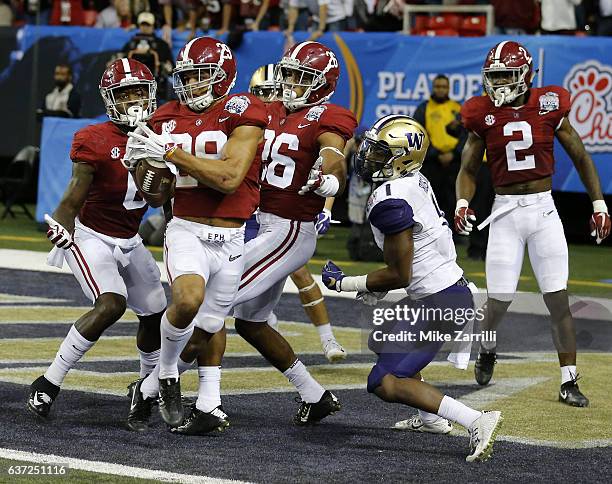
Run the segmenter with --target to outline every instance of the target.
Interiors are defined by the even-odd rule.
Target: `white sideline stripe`
[[[46,265],[47,252],[9,249],[0,249],[0,268],[71,274],[67,265],[62,269]],[[585,319],[612,319],[612,299],[592,297],[579,297],[570,296],[570,304],[580,301],[590,304],[573,315]],[[548,316],[548,312],[539,293],[520,292],[509,308],[509,312]],[[330,290],[322,284],[320,274],[313,274],[315,281],[319,284],[324,297],[343,298],[354,300],[354,294],[346,292],[340,293]],[[297,289],[289,277],[284,287],[284,293],[299,294]],[[388,297],[391,300],[405,298],[405,291],[391,291]],[[161,262],[157,262],[162,275],[162,282],[167,282],[165,267]]]
[[[243,481],[215,478],[207,476],[190,475],[150,469],[129,466],[100,461],[94,461],[61,456],[50,454],[42,454],[22,451],[5,448],[0,448],[0,458],[2,458],[43,464],[58,465],[63,465],[67,466],[71,469],[76,469],[103,474],[155,480],[165,482],[178,482],[188,484],[204,483],[209,484],[236,483],[246,482]]]
[[[539,446],[556,448],[569,449],[594,448],[603,447],[612,447],[612,439],[591,439],[579,441],[550,441],[526,438],[525,437],[507,436],[500,436],[496,439],[498,440],[534,446]]]

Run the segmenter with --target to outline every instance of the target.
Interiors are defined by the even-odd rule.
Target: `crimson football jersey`
[[[155,131],[169,133],[174,141],[184,150],[197,157],[219,159],[223,148],[234,129],[240,126],[253,126],[265,128],[268,118],[265,105],[255,97],[249,94],[235,94],[215,104],[202,112],[196,112],[176,101],[171,101],[158,108],[150,122]],[[201,184],[191,176],[179,172],[176,182],[173,214],[179,217],[210,217],[248,219],[259,204],[259,176],[261,165],[261,144],[243,181],[234,193],[226,194]]]
[[[337,134],[347,141],[352,137],[357,124],[355,116],[349,110],[334,104],[324,104],[304,108],[294,112],[288,111],[281,102],[275,102],[268,105],[269,119],[268,127],[265,132],[265,140],[262,158],[263,165],[260,210],[285,218],[303,221],[312,221],[324,208],[325,198],[310,192],[305,195],[299,195],[298,191],[307,182],[309,173],[319,156],[319,148],[318,138],[322,133],[331,132]]]
[[[473,97],[464,104],[461,111],[462,122],[466,128],[472,131],[484,140],[488,165],[490,169],[494,186],[503,186],[538,179],[552,175],[554,171],[553,147],[555,132],[570,109],[570,94],[566,89],[556,86],[549,86],[540,88],[530,88],[528,102],[519,108],[506,105],[496,108],[488,96]]]
[[[79,213],[79,219],[86,226],[100,233],[117,238],[130,238],[136,235],[143,216],[148,207],[140,195],[132,176],[122,164],[120,160],[124,154],[128,136],[113,123],[109,121],[101,124],[90,125],[76,132],[73,141],[70,154],[71,160],[76,163],[85,163],[90,165],[96,170],[85,202]]]

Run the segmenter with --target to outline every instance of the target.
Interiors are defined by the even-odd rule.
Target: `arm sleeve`
[[[335,105],[328,105],[326,110],[322,114],[315,137],[317,139],[322,133],[331,132],[337,134],[343,138],[345,142],[352,138],[354,131],[357,127],[357,122],[353,113],[346,109]]]
[[[369,214],[369,220],[372,225],[386,235],[392,235],[403,231],[411,227],[415,224],[413,210],[406,200],[390,198],[382,201],[373,207]]]
[[[462,124],[467,130],[472,131],[480,137],[483,137],[483,133],[481,121],[478,114],[479,111],[478,106],[478,98],[471,98],[463,105],[460,112],[461,116]]]
[[[241,95],[230,98],[226,103],[225,115],[229,115],[226,125],[229,133],[240,126],[254,126],[264,128],[267,126],[268,120],[267,112],[265,104],[254,96],[250,95]],[[227,107],[233,100],[238,109],[233,109],[228,111]],[[241,103],[248,104],[243,112],[239,112]]]
[[[72,162],[77,163],[86,163],[97,169],[97,156],[96,152],[93,148],[94,143],[90,136],[88,135],[87,128],[77,131],[74,136],[71,148],[70,155]]]

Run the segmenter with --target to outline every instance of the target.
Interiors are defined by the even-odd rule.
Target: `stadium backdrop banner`
[[[508,37],[463,38],[406,36],[396,33],[343,33],[338,35],[327,34],[320,40],[336,51],[341,67],[341,77],[333,101],[354,110],[362,125],[371,125],[378,117],[392,113],[412,113],[418,104],[429,98],[432,78],[440,72],[450,77],[451,97],[461,102],[482,92],[480,68],[487,51],[496,43]],[[17,116],[3,119],[3,130],[9,143],[24,141],[12,149],[13,154],[25,143],[24,133],[33,133],[34,116],[28,116],[27,96],[17,94],[31,91],[35,97],[28,102],[35,107],[50,88],[54,64],[61,60],[68,60],[74,67],[76,85],[83,97],[83,115],[90,118],[100,117],[104,111],[97,89],[97,83],[107,61],[132,35],[120,29],[110,30],[69,27],[26,27],[18,34],[17,51],[13,52],[10,63],[0,75],[0,93]],[[570,119],[597,163],[606,193],[612,194],[612,53],[612,38],[591,37],[523,36],[520,40],[530,51],[539,70],[534,81],[535,86],[561,85],[571,92],[573,102]],[[67,155],[72,135],[77,128],[93,121],[46,119],[41,142],[42,160],[41,173],[57,174],[52,193],[41,193],[37,217],[54,207],[69,176],[70,164]],[[236,51],[238,74],[235,93],[247,89],[251,73],[260,65],[278,60],[283,55],[284,37],[276,32],[255,32],[246,34],[240,47]],[[584,192],[584,188],[568,157],[556,143],[555,153],[557,162],[554,186],[555,190]],[[175,56],[186,40],[186,33],[175,33],[173,47]],[[34,59],[40,65],[38,76],[26,75],[27,69],[32,69]],[[307,34],[298,32],[296,40],[303,40]],[[32,86],[32,76],[38,79],[38,86]],[[49,184],[41,192],[51,191]]]

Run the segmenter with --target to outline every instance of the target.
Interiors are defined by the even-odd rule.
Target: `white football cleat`
[[[468,430],[470,438],[470,453],[466,458],[466,462],[481,461],[485,461],[489,459],[493,452],[493,446],[498,432],[503,422],[503,418],[500,411],[491,411],[487,412],[483,412],[481,416],[474,422]]]
[[[418,413],[411,416],[409,419],[396,422],[392,428],[397,430],[408,431],[437,434],[446,434],[450,433],[453,427],[451,423],[448,420],[441,417],[435,421],[430,423],[424,423]]]
[[[330,363],[335,363],[340,361],[346,359],[347,353],[345,349],[334,339],[330,339],[323,344],[323,348],[325,356]]]

